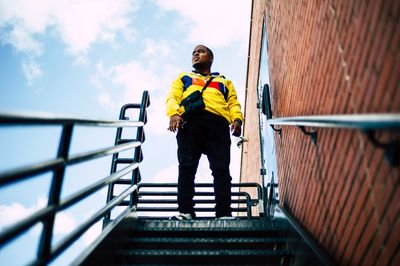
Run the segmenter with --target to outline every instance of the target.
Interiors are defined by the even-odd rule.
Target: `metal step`
[[[210,231],[283,231],[290,230],[290,225],[286,219],[275,219],[271,221],[267,221],[260,219],[253,219],[249,220],[245,219],[225,220],[212,219],[202,220],[188,220],[184,221],[166,220],[141,220],[139,219],[136,225],[136,231],[171,231],[177,230]]]
[[[124,243],[123,249],[145,249],[149,250],[154,249],[196,249],[200,250],[213,249],[229,249],[236,250],[240,249],[265,250],[284,250],[286,247],[286,238],[282,238],[276,237],[272,238],[260,237],[168,237],[122,237],[124,238],[115,239],[115,244]]]
[[[291,265],[295,258],[295,253],[292,247],[297,245],[290,236],[290,225],[286,219],[277,218],[272,220],[252,219],[219,220],[213,219],[198,219],[186,221],[179,221],[160,219],[139,219],[125,220],[119,231],[107,243],[102,250],[85,261],[84,265],[221,265]]]
[[[114,253],[114,264],[122,265],[126,264],[145,265],[151,264],[162,265],[289,265],[293,257],[293,253],[289,251],[249,250],[244,249],[240,250],[231,250],[227,249],[213,250],[166,250],[119,250]]]

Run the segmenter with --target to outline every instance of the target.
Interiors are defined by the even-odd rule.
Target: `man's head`
[[[195,69],[203,70],[206,69],[210,69],[213,61],[213,52],[207,47],[203,45],[197,45],[194,49],[192,55],[192,64]]]

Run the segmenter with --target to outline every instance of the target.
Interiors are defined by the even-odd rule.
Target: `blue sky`
[[[140,168],[144,182],[176,182],[177,171],[175,134],[167,131],[168,119],[165,113],[165,99],[172,81],[180,71],[191,71],[191,51],[196,44],[205,44],[213,50],[215,55],[213,71],[219,71],[232,80],[236,87],[243,110],[250,20],[251,1],[207,0],[203,1],[153,0],[144,1],[112,0],[59,1],[49,0],[0,0],[0,112],[22,112],[32,114],[48,113],[66,116],[100,119],[117,119],[120,107],[126,103],[140,101],[143,89],[150,91],[151,105],[148,110],[149,121],[145,128],[146,141],[143,145],[144,161]],[[0,171],[52,158],[55,156],[60,128],[0,128]],[[43,206],[46,202],[50,177],[49,173],[32,180],[0,190],[0,229]],[[75,166],[68,170],[63,189],[63,196],[70,194],[80,187],[108,174],[110,165],[110,157],[84,165]],[[78,128],[74,133],[71,153],[113,145],[115,130],[106,129]],[[38,232],[35,228],[23,239],[0,250],[0,260],[8,265],[22,265],[35,253]],[[96,210],[96,202],[104,200],[105,194],[104,190],[87,201],[85,206],[61,214],[56,226],[56,241],[82,221],[82,216],[89,215],[91,210]],[[240,149],[235,146],[233,137],[231,173],[235,182],[239,179]],[[197,182],[212,182],[207,160],[203,157],[197,176]],[[97,225],[74,250],[78,250],[90,242],[99,230]],[[21,256],[15,256],[16,247],[27,249],[32,250]],[[55,264],[59,265],[66,264],[69,259],[61,258]]]

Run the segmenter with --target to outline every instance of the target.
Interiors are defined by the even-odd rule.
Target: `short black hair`
[[[203,45],[212,57],[214,58],[214,55],[211,49],[206,46]]]
[[[211,49],[206,46],[202,44],[198,44],[200,45],[196,45],[196,47],[200,46],[204,47],[211,56],[213,59],[214,57],[214,55]]]

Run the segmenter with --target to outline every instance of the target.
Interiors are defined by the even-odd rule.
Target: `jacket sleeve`
[[[177,79],[175,79],[172,83],[169,93],[166,100],[166,109],[168,117],[170,117],[176,114],[182,115],[183,111],[180,105],[182,99],[183,93],[183,83],[181,79],[182,75],[183,74],[180,74]]]
[[[240,119],[242,122],[243,120],[243,115],[241,111],[241,106],[237,98],[237,94],[233,84],[230,80],[227,80],[226,85],[228,89],[228,96],[227,100],[231,121],[233,121],[236,119]]]

